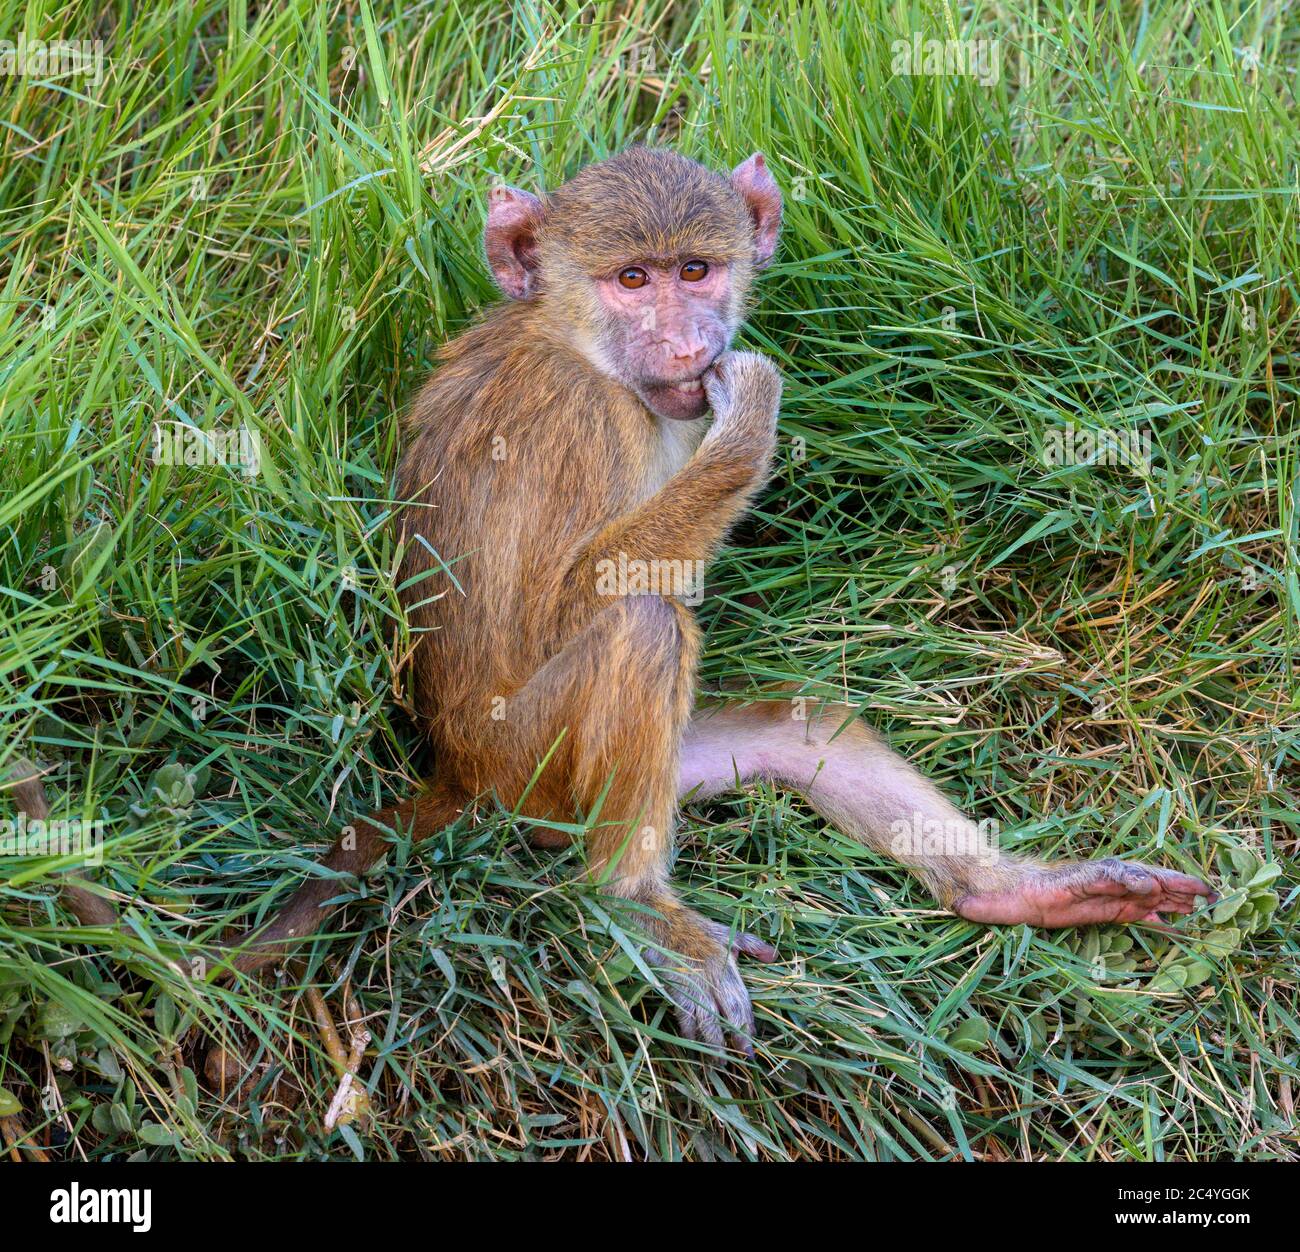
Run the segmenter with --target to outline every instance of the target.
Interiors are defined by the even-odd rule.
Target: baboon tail
[[[249,973],[280,960],[305,938],[316,933],[335,908],[324,903],[340,892],[339,875],[361,876],[383,855],[388,845],[384,835],[390,830],[411,831],[417,843],[443,829],[461,813],[467,800],[459,791],[435,781],[425,791],[359,821],[342,834],[321,863],[330,876],[313,876],[304,881],[268,923],[218,946],[209,956],[232,972]],[[112,903],[84,887],[81,875],[69,874],[62,888],[62,898],[83,926],[116,926],[120,922]],[[39,770],[27,759],[19,759],[10,772],[10,785],[17,808],[30,821],[46,821],[50,810]]]

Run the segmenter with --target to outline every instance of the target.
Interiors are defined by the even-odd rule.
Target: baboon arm
[[[705,562],[711,557],[746,506],[750,495],[762,479],[762,468],[751,458],[729,447],[705,443],[684,467],[654,495],[623,516],[618,517],[581,542],[566,564],[555,594],[556,614],[560,621],[585,621],[601,598],[598,589],[603,561],[617,564],[620,559],[648,562]]]

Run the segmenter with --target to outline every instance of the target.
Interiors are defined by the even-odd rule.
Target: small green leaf
[[[42,1006],[37,1015],[36,1022],[36,1035],[41,1038],[52,1040],[67,1039],[85,1027],[85,1022],[75,1011],[59,1001],[51,999]]]
[[[160,768],[154,775],[150,784],[149,793],[152,797],[156,793],[169,808],[186,808],[194,801],[196,776],[179,763],[171,763]]]
[[[177,1019],[177,1011],[174,1002],[168,994],[162,993],[155,1002],[154,1009],[154,1019],[155,1027],[163,1038],[169,1040],[174,1038]]]
[[[1181,990],[1186,985],[1187,975],[1187,970],[1180,965],[1174,964],[1157,971],[1148,985],[1148,990],[1154,993],[1166,994]]]
[[[177,1139],[175,1132],[160,1124],[150,1121],[146,1121],[140,1127],[138,1133],[140,1138],[145,1142],[153,1146],[174,1146]]]
[[[1237,874],[1244,878],[1248,878],[1253,875],[1260,864],[1259,858],[1248,849],[1238,847],[1230,850],[1229,857]]]
[[[620,951],[616,956],[603,962],[600,967],[609,983],[616,985],[626,980],[634,975],[636,968],[630,957],[624,952]]]
[[[988,1044],[991,1033],[990,1024],[982,1016],[973,1016],[965,1019],[948,1034],[946,1041],[950,1046],[962,1052],[971,1053],[978,1052]]]
[[[1215,926],[1220,926],[1234,918],[1246,902],[1246,898],[1238,892],[1223,898],[1215,905],[1210,918]]]
[[[99,1050],[96,1056],[96,1064],[101,1074],[108,1079],[115,1081],[121,1078],[122,1071],[115,1055],[110,1048],[104,1048]]]
[[[364,1161],[365,1157],[364,1147],[352,1126],[344,1123],[340,1123],[335,1127],[346,1142],[357,1160]]]
[[[1203,942],[1207,949],[1221,956],[1226,955],[1236,950],[1240,946],[1242,931],[1236,927],[1226,927],[1221,929],[1213,931],[1206,935]]]
[[[1279,906],[1280,902],[1279,896],[1273,892],[1262,892],[1252,897],[1250,903],[1253,911],[1256,929],[1265,925]]]

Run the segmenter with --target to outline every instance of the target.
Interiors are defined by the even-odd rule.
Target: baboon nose
[[[698,367],[702,369],[707,362],[708,348],[701,342],[678,346],[674,351],[671,358],[674,365],[685,367]]]

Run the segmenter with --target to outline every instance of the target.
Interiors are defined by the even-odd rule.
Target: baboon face
[[[637,147],[585,169],[543,199],[509,187],[491,192],[485,241],[488,259],[501,290],[513,298],[544,301],[552,330],[602,372],[632,390],[652,413],[687,421],[704,415],[707,403],[700,377],[729,345],[743,319],[754,270],[768,263],[774,253],[781,215],[781,195],[761,155],[757,153],[725,177],[673,152]]]
[[[593,282],[601,313],[601,349],[607,372],[633,389],[651,411],[662,416],[686,420],[700,417],[707,407],[700,375],[729,345],[739,323],[733,263],[715,258],[674,256],[652,260],[638,257],[612,275],[595,275]]]

